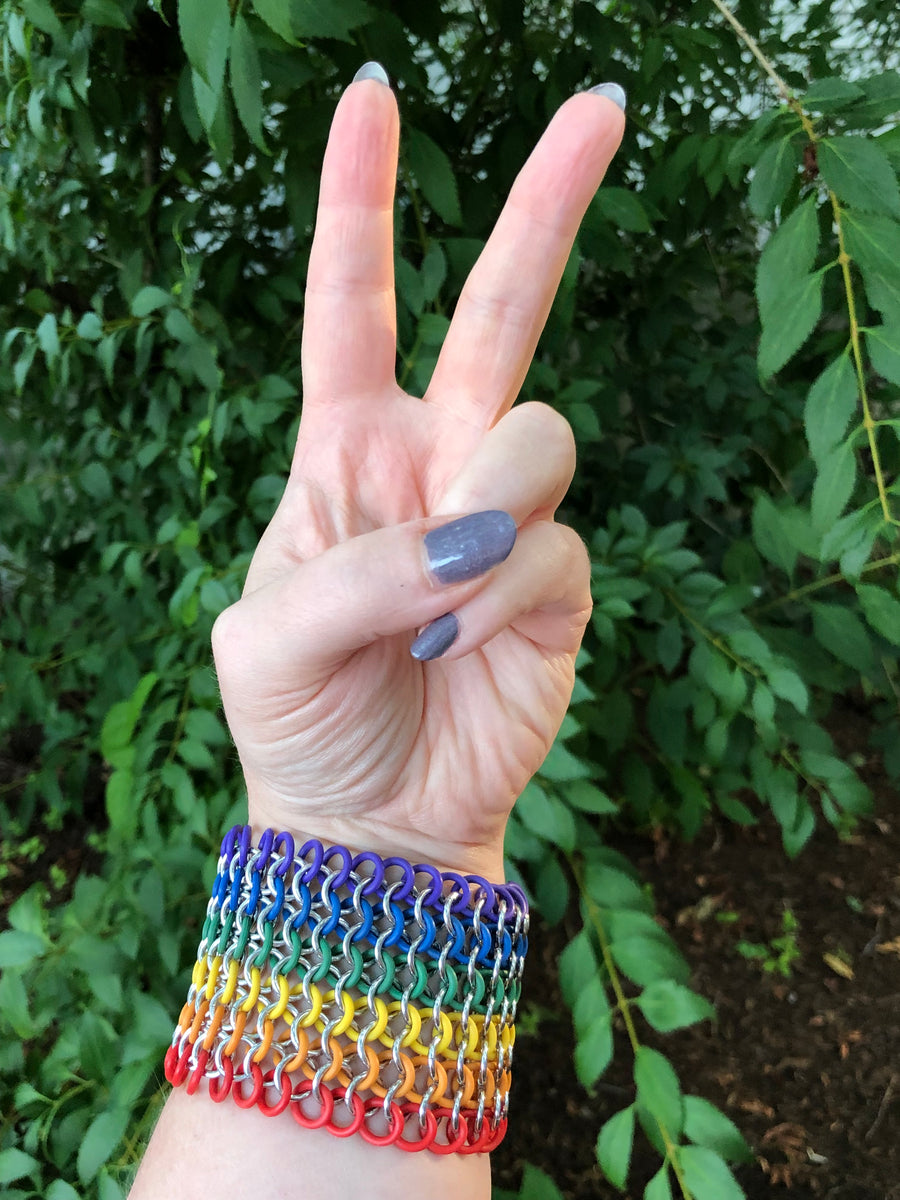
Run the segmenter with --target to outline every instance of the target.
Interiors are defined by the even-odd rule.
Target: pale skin
[[[588,555],[579,537],[553,519],[574,472],[575,448],[569,425],[549,407],[531,402],[513,409],[581,219],[623,135],[624,115],[610,99],[592,94],[576,95],[561,107],[523,169],[461,297],[425,399],[406,396],[397,385],[392,231],[399,120],[392,90],[372,78],[350,85],[337,107],[326,153],[304,311],[302,420],[284,497],[254,556],[242,599],[219,617],[212,636],[225,713],[242,762],[253,829],[271,827],[502,880],[503,835],[510,808],[552,744],[571,696],[575,658],[591,608]],[[413,1154],[299,1128],[287,1112],[274,1119],[176,1088],[166,1104],[131,1193],[132,1200],[185,1200],[227,1188],[242,1197],[333,1197],[444,1194],[490,1200],[490,1156]],[[443,586],[429,570],[422,536],[453,518],[487,509],[505,509],[519,526],[516,544],[505,562],[469,582]],[[460,636],[441,658],[423,664],[409,655],[415,632],[451,610],[460,622]]]

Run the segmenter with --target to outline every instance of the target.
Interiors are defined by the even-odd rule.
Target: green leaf
[[[604,1124],[598,1137],[596,1149],[597,1159],[608,1180],[620,1191],[624,1191],[629,1169],[633,1144],[635,1117],[634,1105],[630,1105],[613,1116]]]
[[[30,1155],[14,1147],[0,1151],[0,1184],[7,1184],[30,1175],[40,1167],[38,1161]]]
[[[716,1011],[707,1000],[673,980],[664,979],[646,987],[635,1002],[651,1026],[659,1032],[670,1032],[676,1029],[683,1028],[714,1017]]]
[[[564,1200],[564,1197],[556,1185],[546,1173],[529,1163],[525,1163],[522,1185],[519,1195],[519,1200]]]
[[[797,561],[798,549],[791,535],[790,525],[785,519],[784,510],[778,507],[766,493],[760,492],[757,496],[753,507],[752,520],[753,539],[761,554],[770,562],[784,570],[787,575],[792,575]]]
[[[228,54],[231,23],[229,0],[178,0],[178,22],[181,41],[189,62],[194,70],[216,98],[221,94]]]
[[[802,714],[807,713],[809,702],[809,696],[805,685],[799,675],[789,668],[778,666],[773,666],[767,669],[768,682],[773,692],[780,698],[789,702]]]
[[[851,444],[848,440],[827,452],[819,464],[819,469],[813,488],[811,503],[811,518],[814,529],[821,535],[828,531],[842,514],[853,492],[856,483],[857,461]]]
[[[406,134],[406,150],[410,167],[425,198],[438,216],[447,223],[456,226],[462,225],[457,186],[451,163],[447,155],[429,136],[411,127]]]
[[[853,610],[842,604],[812,603],[810,607],[813,618],[813,630],[816,640],[840,661],[863,674],[869,674],[876,668],[871,640],[862,622]]]
[[[618,806],[614,800],[603,791],[586,780],[578,779],[567,783],[564,790],[566,798],[572,806],[583,812],[599,815],[612,815],[619,811]]]
[[[61,1180],[57,1179],[52,1182],[45,1193],[45,1200],[82,1200],[78,1192],[69,1184]]]
[[[743,1191],[736,1183],[731,1172],[721,1157],[712,1150],[705,1147],[688,1145],[682,1148],[679,1153],[680,1163],[684,1180],[695,1200],[745,1200]]]
[[[44,939],[36,934],[18,930],[9,930],[0,933],[0,970],[14,967],[27,966],[46,952],[47,945]]]
[[[526,786],[516,804],[516,814],[526,828],[552,844],[557,845],[568,851],[574,850],[576,835],[574,819],[571,813],[557,797],[541,788],[533,779]]]
[[[838,111],[849,106],[856,100],[865,96],[862,88],[840,77],[835,76],[821,78],[811,84],[801,102],[808,111],[821,112],[829,112]]]
[[[660,1169],[653,1177],[644,1189],[643,1200],[672,1200],[672,1195],[667,1164],[664,1163]]]
[[[104,332],[102,320],[96,312],[90,311],[83,315],[78,324],[76,331],[78,337],[88,341],[99,341],[103,336]]]
[[[136,806],[134,798],[135,780],[133,772],[129,769],[118,769],[113,771],[106,783],[105,794],[105,805],[110,828],[115,832],[127,838],[133,833],[136,817]]]
[[[900,645],[900,602],[884,588],[869,584],[858,584],[856,588],[865,617],[871,627],[894,645]]]
[[[557,740],[551,747],[539,770],[539,774],[545,778],[557,783],[573,781],[590,777],[594,773],[591,765],[578,758]]]
[[[783,200],[797,172],[797,153],[789,138],[784,138],[768,146],[754,165],[754,172],[748,192],[748,203],[754,215],[763,220],[768,219]]]
[[[39,345],[45,356],[48,363],[52,363],[59,357],[60,349],[56,317],[54,313],[49,312],[44,315],[37,328],[36,334]]]
[[[122,5],[114,0],[84,0],[81,10],[81,17],[88,23],[99,26],[129,30],[130,26],[127,14],[123,10]]]
[[[108,470],[100,462],[93,462],[86,465],[79,474],[79,481],[82,488],[91,498],[101,502],[107,501],[112,497],[113,491],[111,478]]]
[[[890,328],[883,325],[866,330],[866,343],[873,367],[877,372],[900,388],[900,328]]]
[[[256,13],[268,27],[286,42],[292,45],[298,45],[291,19],[291,4],[284,0],[253,0],[253,6]]]
[[[136,293],[131,302],[131,314],[138,318],[142,318],[161,308],[170,306],[174,300],[173,294],[157,286],[148,285],[143,287]]]
[[[662,980],[675,980],[685,984],[690,974],[689,967],[676,948],[664,941],[651,937],[630,937],[622,941],[612,941],[610,951],[618,967],[627,977],[640,986],[645,987]]]
[[[862,211],[873,212],[900,218],[900,186],[888,158],[872,139],[851,135],[822,139],[818,146],[818,164],[825,181],[841,200]]]
[[[87,1183],[94,1179],[100,1169],[112,1156],[131,1120],[131,1112],[125,1109],[109,1109],[95,1117],[85,1133],[78,1152],[77,1165],[78,1176],[83,1183]]]
[[[55,37],[63,37],[63,28],[49,0],[24,0],[22,7],[25,18],[38,29]]]
[[[683,1102],[678,1078],[668,1059],[659,1052],[645,1045],[640,1045],[635,1055],[634,1079],[637,1089],[638,1100],[662,1126],[670,1139],[677,1140],[681,1133],[683,1121]]]
[[[633,909],[639,911],[647,911],[650,907],[650,903],[641,885],[627,874],[604,864],[589,862],[584,869],[583,880],[584,891],[599,907],[613,909]]]
[[[698,1096],[686,1095],[684,1099],[684,1135],[697,1144],[717,1152],[727,1160],[739,1162],[748,1162],[753,1160],[752,1152],[735,1124],[708,1101]]]
[[[266,151],[262,128],[262,85],[257,47],[246,21],[239,10],[236,15],[232,32],[230,67],[231,89],[238,115],[252,141],[259,149]]]
[[[613,1036],[610,1016],[598,1018],[592,1025],[586,1035],[579,1037],[576,1044],[574,1058],[576,1074],[579,1081],[586,1089],[590,1089],[608,1066],[613,1057]]]
[[[857,383],[849,353],[845,352],[826,368],[810,388],[804,408],[804,421],[807,439],[813,459],[818,463],[843,439],[846,429],[856,410],[858,400]]]
[[[295,30],[301,37],[320,38],[332,38],[352,42],[351,31],[368,22],[374,14],[372,8],[362,0],[328,0],[327,4],[319,0],[291,0],[291,12]]]
[[[578,996],[598,974],[599,966],[591,942],[590,936],[586,929],[582,929],[569,943],[558,957],[558,973],[563,996],[570,1008],[573,1008]]]
[[[651,227],[646,211],[638,196],[633,192],[623,188],[604,185],[598,192],[592,203],[592,211],[602,219],[609,221],[618,228],[631,232],[645,233],[650,231]]]
[[[850,210],[843,215],[843,222],[847,252],[858,265],[862,274],[868,298],[873,307],[882,312],[893,325],[900,324],[900,276],[895,267],[900,258],[900,223],[886,217]]]
[[[762,321],[765,326],[772,319],[778,319],[780,299],[784,290],[804,281],[814,264],[819,243],[820,234],[815,197],[810,197],[796,208],[767,241],[760,256],[756,277],[756,292]]]
[[[758,364],[761,377],[768,378],[775,374],[793,357],[806,341],[821,318],[824,271],[819,271],[785,287],[772,304],[762,330],[758,351]]]

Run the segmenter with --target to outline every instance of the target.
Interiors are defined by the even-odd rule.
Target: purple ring
[[[495,888],[485,877],[475,874],[471,874],[466,876],[468,882],[483,889],[487,898],[483,912],[489,917],[493,917],[496,912],[496,895]]]
[[[274,830],[268,828],[262,833],[258,847],[259,855],[255,868],[258,872],[263,872],[267,869],[269,859],[271,855],[275,836]]]
[[[316,878],[324,860],[324,849],[321,842],[314,839],[308,839],[303,845],[298,853],[298,857],[305,860],[308,853],[312,850],[314,862],[312,866],[307,865],[301,872],[301,881],[306,884],[310,883]]]
[[[354,872],[358,872],[359,866],[363,863],[371,863],[375,869],[373,874],[365,880],[361,892],[361,896],[368,897],[376,895],[383,882],[385,872],[384,863],[380,855],[373,852],[364,851],[355,855],[352,861],[351,867]]]
[[[415,877],[414,869],[408,860],[398,856],[392,856],[383,859],[385,871],[390,867],[399,867],[404,873],[403,886],[392,894],[392,899],[402,903],[410,897],[414,883]]]
[[[412,867],[415,875],[423,874],[428,876],[430,880],[430,889],[427,895],[423,897],[423,904],[432,907],[439,907],[441,902],[443,887],[443,876],[435,867],[420,863]]]
[[[352,868],[353,857],[349,849],[341,845],[335,845],[323,853],[323,865],[327,863],[336,855],[341,859],[342,863],[341,867],[331,880],[331,888],[343,887],[349,879]]]
[[[466,877],[458,873],[451,871],[445,871],[442,873],[445,881],[457,885],[453,890],[458,890],[462,893],[453,903],[450,911],[457,914],[466,910],[470,905],[470,889]]]
[[[283,878],[294,858],[295,848],[294,840],[291,834],[286,832],[280,832],[275,836],[274,843],[274,848],[277,852],[284,846],[283,859],[275,868],[275,874]]]
[[[234,851],[237,838],[241,826],[235,825],[225,834],[221,842],[220,855],[230,859]]]
[[[238,826],[239,832],[240,852],[239,865],[242,870],[246,866],[250,848],[251,836],[251,829],[249,825]]]

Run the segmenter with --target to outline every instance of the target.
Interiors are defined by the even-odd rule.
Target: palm
[[[365,638],[340,654],[293,658],[279,646],[274,656],[265,631],[304,579],[304,565],[328,562],[327,551],[378,530],[489,507],[516,508],[520,530],[551,515],[561,493],[558,479],[540,484],[532,498],[501,478],[471,468],[502,445],[502,418],[520,385],[584,204],[596,185],[597,162],[589,164],[568,202],[570,230],[554,239],[553,253],[535,285],[529,321],[488,330],[494,343],[515,342],[494,367],[499,383],[488,403],[471,397],[466,371],[490,382],[490,363],[473,364],[472,336],[483,337],[484,313],[466,312],[465,293],[425,403],[402,393],[386,375],[393,366],[392,296],[384,278],[390,267],[390,234],[382,194],[392,187],[392,155],[362,182],[345,165],[354,137],[395,137],[393,100],[381,84],[367,83],[347,92],[332,133],[310,275],[304,335],[304,412],[292,471],[281,506],[258,547],[229,635],[217,638],[216,656],[229,722],[245,770],[251,802],[262,818],[326,837],[404,848],[473,869],[496,872],[505,818],[520,789],[543,760],[562,718],[571,690],[577,646],[586,613],[585,602],[520,615],[484,644],[461,656],[421,664],[410,656],[411,628]],[[342,292],[333,229],[353,188],[373,209],[363,267],[351,258],[342,269],[369,277]],[[494,260],[509,252],[502,239],[534,237],[534,224],[514,215],[496,232],[473,278],[501,294],[512,268]],[[349,323],[336,306],[349,306],[360,291],[368,294]],[[328,595],[341,594],[341,581],[328,579]],[[497,297],[495,322],[503,322],[502,296]],[[352,102],[363,91],[367,109]],[[605,101],[599,115],[610,123]]]

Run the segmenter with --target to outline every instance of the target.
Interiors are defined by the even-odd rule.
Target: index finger
[[[584,213],[622,139],[625,113],[607,94],[582,93],[571,98],[558,110],[516,180],[495,227],[463,289],[425,399],[449,409],[481,427],[488,427],[511,406],[525,377]]]

